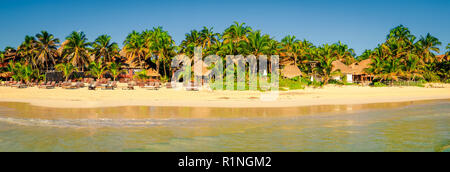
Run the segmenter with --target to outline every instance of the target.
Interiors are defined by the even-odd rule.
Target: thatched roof
[[[4,78],[8,78],[12,76],[13,74],[10,72],[3,72],[5,73],[0,73],[0,77]]]
[[[286,77],[287,78],[293,78],[297,76],[300,76],[302,74],[300,70],[297,66],[293,65],[286,65],[281,71],[282,76]]]
[[[193,70],[195,75],[200,76],[208,76],[211,72],[212,71],[208,69],[208,65],[202,61],[198,62],[195,62],[194,65]],[[195,70],[199,69],[200,67],[201,71],[201,75],[197,75],[195,72]]]
[[[351,73],[352,70],[350,66],[345,65],[345,64],[338,60],[332,62],[333,68],[332,66],[332,71],[335,71],[340,70],[340,72],[344,74],[345,73]]]
[[[351,69],[352,69],[351,72],[353,74],[359,75],[367,73],[365,72],[365,68],[366,69],[370,67],[372,63],[372,60],[370,59],[365,59],[367,60],[363,60],[359,62],[356,62],[350,65]]]
[[[340,70],[341,73],[344,74],[349,74],[358,75],[365,74],[365,69],[370,67],[371,63],[372,63],[371,59],[367,59],[359,62],[356,62],[350,65],[346,65],[340,61],[337,60],[332,63],[333,65],[333,69],[331,70],[335,71]]]

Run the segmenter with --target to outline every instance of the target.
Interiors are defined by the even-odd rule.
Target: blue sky
[[[388,31],[395,26],[402,24],[408,27],[417,37],[430,33],[442,42],[444,47],[450,42],[450,0],[379,0],[375,1],[367,0],[359,1],[341,0],[337,1],[325,0],[304,1],[300,0],[293,1],[283,0],[254,0],[250,1],[240,0],[208,0],[192,0],[188,1],[166,0],[138,1],[98,0],[1,0],[0,13],[0,49],[10,46],[17,47],[24,39],[25,35],[34,35],[42,30],[46,30],[63,40],[72,31],[85,31],[90,41],[102,34],[108,34],[121,45],[127,34],[134,30],[140,31],[154,27],[161,26],[171,34],[178,44],[184,38],[184,34],[193,29],[200,29],[204,26],[213,27],[216,32],[221,32],[235,21],[248,23],[253,29],[257,29],[274,37],[278,40],[289,34],[294,35],[299,39],[306,39],[317,45],[326,43],[331,44],[340,40],[356,50],[358,56],[366,49],[372,49],[385,40]]]

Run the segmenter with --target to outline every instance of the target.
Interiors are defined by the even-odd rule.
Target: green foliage
[[[121,63],[116,63],[115,62],[111,63],[108,67],[108,69],[109,73],[113,76],[114,81],[115,81],[119,74],[127,71],[122,69],[120,69],[121,65]]]
[[[282,78],[279,81],[279,87],[286,87],[290,89],[291,90],[304,89],[307,84],[308,83],[303,82],[298,78],[300,77],[296,77],[292,79]]]
[[[147,75],[147,71],[146,70],[142,70],[142,71],[135,73],[134,78],[136,79],[145,80],[143,79],[148,79],[151,78]]]
[[[373,85],[373,87],[383,87],[388,86],[380,82],[374,82]]]
[[[16,63],[10,62],[8,66],[8,71],[13,73],[12,78],[17,81],[23,81],[27,82],[34,78],[34,77],[37,72],[37,74],[40,72],[37,70],[33,70],[31,66],[31,65],[24,64],[20,63]],[[39,75],[36,76],[38,76],[39,78]]]
[[[98,79],[96,80],[98,80],[103,77],[103,76],[107,71],[108,73],[107,67],[105,66],[103,66],[102,61],[98,61],[100,62],[91,62],[88,68],[89,68],[89,72],[87,72]]]
[[[69,77],[71,76],[74,71],[79,71],[70,63],[62,63],[55,66],[55,67],[57,71],[63,72],[64,78],[65,76],[65,81],[68,81]]]

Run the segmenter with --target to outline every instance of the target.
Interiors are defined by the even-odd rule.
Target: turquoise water
[[[450,100],[431,101],[340,106],[317,106],[279,109],[275,108],[232,109],[220,108],[120,107],[115,108],[77,109],[56,109],[36,107],[21,103],[0,103],[0,151],[450,151]]]

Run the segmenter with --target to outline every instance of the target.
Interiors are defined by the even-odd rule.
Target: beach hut
[[[338,71],[343,75],[347,77],[346,82],[351,83],[353,82],[353,76],[351,67],[346,65],[340,61],[338,60],[332,62],[332,70],[333,72]],[[336,75],[331,77],[334,79],[337,80],[341,80],[341,75]]]
[[[302,74],[300,70],[297,66],[290,64],[285,66],[284,67],[281,71],[282,76],[287,78],[291,78],[290,79],[301,75]]]
[[[350,65],[346,65],[341,62],[341,61],[337,60],[333,62],[332,63],[333,67],[332,71],[337,71],[339,70],[341,74],[346,76],[347,79],[346,82],[351,83],[359,83],[370,82],[373,80],[373,76],[365,72],[365,69],[369,68],[372,62],[371,59],[367,59],[359,62],[356,62]],[[336,80],[341,80],[340,76],[337,75],[332,77]]]
[[[360,83],[371,82],[373,79],[375,77],[365,72],[365,70],[371,66],[372,62],[372,60],[371,59],[367,59],[359,62],[356,62],[350,65],[352,74],[353,75],[353,79],[356,83]]]

